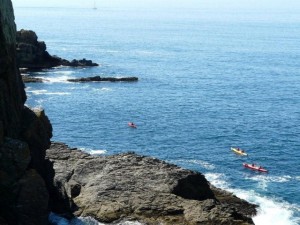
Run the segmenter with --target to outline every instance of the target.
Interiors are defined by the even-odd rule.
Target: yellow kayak
[[[235,152],[237,154],[243,155],[244,156],[248,156],[248,154],[243,150],[239,148],[230,147],[232,148],[230,149]]]

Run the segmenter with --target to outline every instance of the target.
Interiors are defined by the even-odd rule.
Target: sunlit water
[[[300,54],[300,14],[289,12],[233,12],[202,10],[185,10],[181,9],[164,11],[154,9],[142,10],[119,9],[109,8],[99,9],[15,8],[15,14],[18,29],[24,28],[36,31],[39,39],[45,41],[50,53],[70,60],[86,58],[98,63],[100,67],[90,68],[58,68],[31,74],[50,80],[45,83],[26,84],[27,104],[32,107],[43,107],[51,120],[54,130],[53,141],[62,141],[73,147],[77,147],[91,153],[102,154],[111,154],[129,151],[134,151],[140,154],[154,156],[175,164],[204,173],[209,181],[217,186],[233,192],[238,196],[260,206],[258,215],[254,219],[255,224],[264,225],[293,225],[300,224],[300,160],[300,74],[299,70]],[[67,83],[68,78],[95,76],[95,75],[116,77],[133,76],[140,77],[137,83]],[[243,168],[242,162],[253,162],[261,164],[269,170],[269,174],[260,174]],[[249,158],[239,157],[230,151],[230,146],[240,146],[248,152]],[[127,126],[128,121],[134,121],[139,128],[133,130]]]

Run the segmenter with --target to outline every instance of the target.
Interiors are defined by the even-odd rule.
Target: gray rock
[[[89,77],[79,78],[69,79],[66,81],[73,82],[133,82],[138,81],[138,78],[136,77],[121,77],[123,78],[106,77],[95,76],[93,77]]]
[[[78,216],[91,216],[101,222],[111,222],[123,219],[130,219],[152,224],[254,224],[250,217],[256,213],[255,206],[243,201],[243,207],[249,209],[242,212],[238,211],[238,202],[232,194],[223,192],[223,199],[220,201],[211,186],[202,174],[179,167],[154,158],[128,153],[110,156],[92,156],[74,149],[69,149],[66,145],[59,143],[52,143],[51,148],[47,151],[46,156],[54,170],[52,178],[54,189],[61,191],[54,196],[56,200],[60,197],[65,204],[64,210],[68,210]],[[53,205],[54,209],[59,207]],[[228,200],[224,200],[226,195]]]

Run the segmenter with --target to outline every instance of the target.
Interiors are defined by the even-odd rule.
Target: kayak
[[[245,156],[249,156],[248,155],[245,151],[238,148],[231,147],[231,150],[238,154]]]
[[[246,168],[247,168],[261,172],[267,172],[269,171],[260,166],[252,164],[244,163],[243,162],[243,166]]]
[[[130,122],[128,122],[128,126],[132,128],[137,128],[137,127],[134,123]]]

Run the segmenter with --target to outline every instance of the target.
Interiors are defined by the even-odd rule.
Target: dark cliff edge
[[[129,153],[110,156],[92,156],[60,143],[51,143],[52,131],[51,124],[43,109],[31,109],[25,106],[26,96],[20,73],[17,66],[16,43],[16,28],[11,0],[2,0],[0,6],[0,225],[13,225],[18,224],[27,225],[47,225],[49,211],[55,212],[68,218],[75,216],[91,216],[102,222],[110,222],[122,219],[135,220],[150,224],[254,224],[251,218],[256,212],[255,205],[250,204],[231,194],[210,185],[201,173],[183,169],[154,158]]]
[[[24,106],[26,99],[23,82],[16,64],[16,27],[14,21],[14,17],[12,4],[10,0],[2,0],[0,6],[0,224],[37,224],[46,225],[48,218],[48,193],[43,176],[47,173],[44,167],[45,151],[50,145],[50,139],[52,135],[52,127],[47,117],[42,110],[38,109],[34,111]]]

